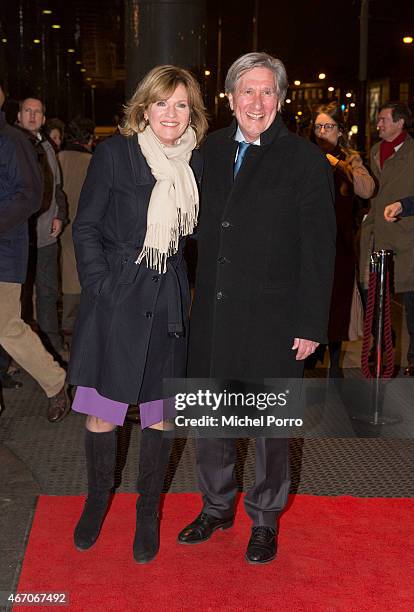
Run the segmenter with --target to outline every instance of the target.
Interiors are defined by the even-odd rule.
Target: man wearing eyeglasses
[[[335,223],[331,169],[325,158],[314,145],[288,131],[279,114],[288,86],[283,62],[264,53],[250,53],[241,57],[230,67],[226,80],[226,93],[235,118],[231,126],[210,135],[204,147],[204,170],[202,190],[202,208],[198,240],[199,253],[195,293],[190,330],[189,376],[196,378],[215,378],[241,381],[270,378],[302,378],[304,359],[313,352],[320,342],[325,342],[335,253]],[[256,441],[256,482],[244,498],[245,509],[253,523],[245,557],[248,563],[260,564],[272,561],[276,557],[278,518],[287,502],[290,483],[287,439],[258,437]],[[231,527],[234,519],[237,486],[234,474],[236,455],[235,439],[197,439],[199,483],[203,498],[202,513],[178,535],[181,544],[199,544],[209,539],[216,530]]]
[[[411,112],[406,103],[398,102],[387,102],[380,110],[377,121],[377,128],[381,141],[374,145],[371,151],[371,168],[378,182],[377,195],[371,199],[371,208],[362,225],[361,232],[361,261],[366,268],[371,250],[389,249],[394,251],[394,279],[395,291],[403,295],[409,339],[406,368],[403,374],[414,377],[414,218],[406,215],[395,223],[389,223],[384,217],[384,210],[387,205],[402,201],[414,194],[414,141],[406,130],[411,124]]]

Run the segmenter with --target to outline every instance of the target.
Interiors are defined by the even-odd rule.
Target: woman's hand
[[[402,213],[402,205],[400,201],[398,201],[393,203],[386,206],[384,210],[384,219],[388,222],[394,222],[398,220],[398,216]]]
[[[332,155],[328,153],[326,153],[326,157],[330,163],[332,167],[334,167],[339,163],[339,159]]]

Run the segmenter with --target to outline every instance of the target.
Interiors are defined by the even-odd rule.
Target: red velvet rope
[[[377,295],[377,272],[374,271],[370,273],[369,280],[368,294],[364,324],[364,331],[361,358],[361,367],[363,375],[367,378],[375,378],[369,366],[369,355],[371,347],[371,333]],[[392,340],[391,311],[390,280],[389,273],[387,270],[386,279],[384,313],[384,329],[383,338],[386,360],[386,366],[382,373],[382,378],[391,378],[394,370],[394,354]]]
[[[390,276],[387,270],[386,279],[385,310],[384,313],[384,343],[386,359],[386,366],[382,375],[383,378],[390,378],[393,376],[394,368],[394,354],[392,338],[391,308]]]

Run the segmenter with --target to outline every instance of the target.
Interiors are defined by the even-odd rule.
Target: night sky
[[[290,2],[283,2],[260,0],[258,36],[259,48],[277,56],[287,65],[289,80],[315,81],[320,70],[333,78],[357,78],[359,55],[359,23],[360,1],[348,0],[336,3],[325,0],[294,0]],[[404,34],[414,35],[414,2],[407,0],[370,0],[369,48],[369,76],[373,78],[390,76],[389,72],[414,75],[414,46],[403,45],[401,39]],[[208,60],[214,64],[216,55],[216,37],[215,24],[217,16],[220,12],[223,20],[223,66],[225,70],[237,56],[251,50],[252,40],[252,19],[255,1],[219,0],[207,0],[209,23]]]

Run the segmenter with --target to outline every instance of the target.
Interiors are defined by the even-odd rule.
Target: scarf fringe
[[[178,212],[178,220],[177,225],[171,228],[167,228],[160,224],[152,224],[147,227],[147,232],[144,246],[135,262],[136,264],[140,264],[144,259],[148,268],[156,270],[161,274],[166,272],[167,266],[167,259],[177,253],[179,244],[180,238],[192,234],[197,224],[198,211],[198,207],[195,207],[195,214],[189,213],[182,214],[180,210]],[[168,244],[168,248],[167,252],[161,252],[158,246],[160,243]],[[169,232],[168,241],[165,233]]]

